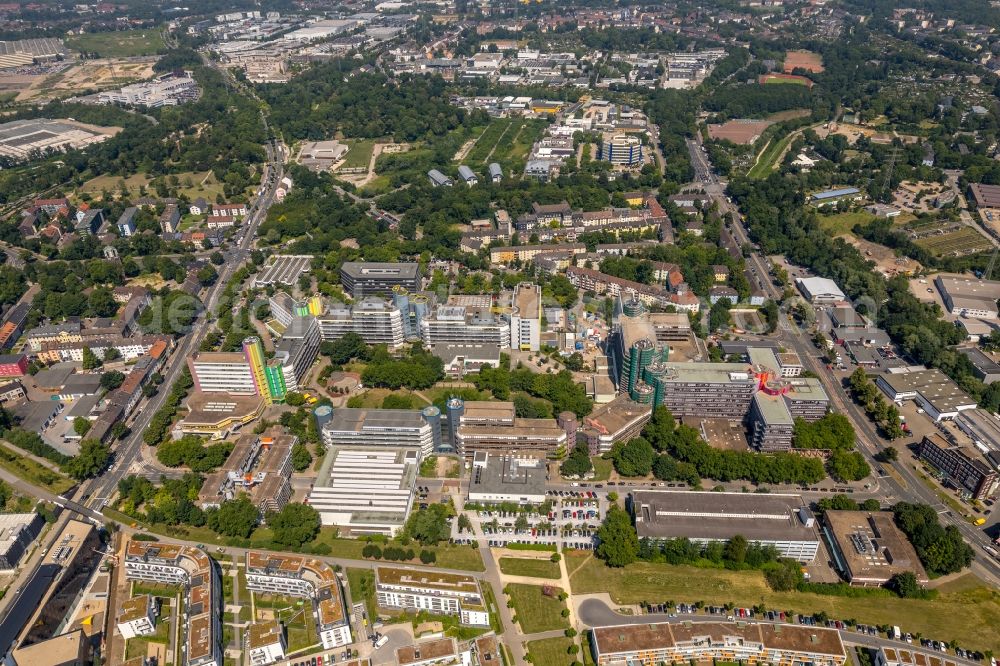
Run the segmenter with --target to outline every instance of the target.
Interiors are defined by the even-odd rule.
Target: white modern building
[[[421,455],[428,455],[433,451],[440,438],[440,434],[423,416],[421,412],[415,410],[343,408],[335,410],[331,419],[322,426],[320,435],[327,446],[344,446],[410,448],[418,450]]]
[[[307,502],[317,510],[324,525],[336,526],[355,534],[382,534],[394,536],[402,529],[412,508],[414,489],[421,454],[416,450],[384,447],[375,449],[337,448],[328,457],[329,467],[322,467]]]
[[[541,286],[531,283],[520,283],[514,289],[512,309],[510,317],[510,344],[511,348],[527,351],[536,351],[540,350],[542,301]]]
[[[287,646],[282,626],[275,620],[252,623],[247,631],[247,638],[246,642],[249,653],[249,659],[251,666],[266,666],[285,658]]]
[[[806,299],[815,304],[833,303],[843,301],[847,298],[834,281],[826,278],[816,277],[810,277],[808,278],[797,278],[796,283],[797,287]]]
[[[132,598],[121,605],[117,621],[117,627],[122,636],[127,639],[154,634],[155,630],[156,616],[157,612],[155,599],[150,595],[144,594]]]
[[[313,602],[313,610],[320,639],[324,649],[334,649],[351,643],[350,621],[346,607],[339,577],[330,565],[314,558],[280,555],[273,553],[249,551],[246,560],[247,568],[246,573],[247,587],[252,591],[309,599]]]
[[[416,611],[425,610],[433,613],[458,615],[462,624],[472,626],[489,626],[489,613],[485,606],[478,581],[469,575],[422,571],[418,572],[407,569],[392,567],[376,567],[375,572],[376,599],[379,606],[384,608]]]
[[[682,492],[663,490],[645,490],[633,492],[633,508],[637,533],[640,539],[666,540],[684,537],[695,543],[703,545],[714,542],[726,542],[739,534],[749,542],[775,546],[782,556],[804,562],[811,562],[819,550],[819,536],[815,519],[800,496],[788,494],[758,494],[711,492]]]
[[[221,611],[221,583],[217,566],[203,550],[194,547],[156,542],[130,540],[126,548],[125,565],[126,579],[181,586],[185,592],[184,639],[181,649],[185,653],[185,666],[223,666]]]
[[[351,332],[356,333],[362,337],[367,344],[385,344],[390,347],[398,347],[405,342],[403,316],[399,308],[389,301],[374,297],[367,297],[352,306],[341,304],[333,304],[321,315],[317,317],[321,338],[325,340],[336,340]]]

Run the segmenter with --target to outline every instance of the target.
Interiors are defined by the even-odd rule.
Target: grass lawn
[[[357,140],[344,140],[343,143],[350,147],[341,168],[368,168],[375,143],[375,139],[359,139]]]
[[[46,467],[34,460],[17,453],[17,449],[0,445],[0,467],[33,485],[45,488],[54,494],[62,494],[76,484],[72,479]]]
[[[606,460],[597,455],[591,458],[594,469],[594,476],[593,481],[604,481],[610,478],[611,473],[613,469],[613,464],[611,460]]]
[[[847,234],[851,233],[854,226],[858,224],[866,224],[876,219],[874,215],[865,211],[854,211],[831,215],[821,215],[819,218],[820,224],[823,229],[834,235]]]
[[[570,627],[567,619],[561,616],[561,611],[566,608],[565,604],[556,597],[544,596],[542,586],[511,583],[505,587],[514,603],[514,611],[518,621],[524,633],[533,633],[552,630],[564,629]],[[560,588],[555,588],[555,593],[559,594]]]
[[[792,140],[793,134],[790,134],[779,140],[772,138],[759,156],[757,161],[747,174],[751,179],[762,179],[767,177],[774,169],[778,160]]]
[[[177,174],[180,185],[177,193],[186,195],[191,201],[201,197],[214,204],[218,195],[224,193],[224,185],[217,180],[213,172],[206,171],[204,172],[189,172]]]
[[[80,193],[100,194],[105,189],[113,194],[120,192],[123,183],[133,197],[138,195],[141,186],[148,186],[151,179],[147,175],[142,173],[138,173],[125,178],[118,176],[104,175],[93,178],[82,184],[79,189]]]
[[[990,628],[1000,626],[1000,592],[987,588],[970,573],[939,588],[940,594],[936,600],[895,599],[882,597],[850,598],[794,592],[772,592],[759,572],[741,572],[659,564],[637,563],[623,569],[608,568],[587,553],[564,553],[573,591],[577,594],[609,592],[614,602],[625,604],[671,600],[723,604],[729,602],[747,605],[762,603],[771,608],[809,613],[825,611],[833,618],[854,619],[860,623],[879,625],[898,625],[905,631],[957,640],[963,646],[981,650],[1000,650],[1000,635]]]
[[[295,652],[314,645],[317,641],[315,622],[313,618],[311,604],[302,599],[286,598],[277,598],[281,603],[273,608],[275,613],[287,630],[288,652]],[[257,599],[258,607],[260,607],[260,603]]]
[[[395,395],[409,399],[413,408],[416,409],[426,406],[427,402],[412,392],[407,390],[393,390],[381,388],[367,389],[364,393],[350,397],[348,406],[360,408],[381,408],[383,402],[388,395]]]
[[[66,47],[77,52],[95,53],[102,57],[126,57],[133,56],[154,55],[161,49],[165,47],[159,30],[154,28],[146,30],[135,30],[112,32],[89,33],[65,38]]]
[[[377,616],[377,607],[374,586],[374,572],[368,569],[348,568],[346,572],[350,593],[350,600],[352,604],[357,603],[364,603],[369,617],[369,621]]]
[[[559,565],[548,560],[520,558],[501,557],[499,562],[501,571],[506,574],[510,575],[527,576],[543,578],[558,579],[560,576]]]
[[[571,638],[560,637],[527,642],[527,649],[533,663],[548,666],[569,666],[577,660],[574,655],[570,655],[567,651],[574,643]]]

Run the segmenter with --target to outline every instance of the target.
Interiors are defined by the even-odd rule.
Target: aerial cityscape
[[[0,0],[0,662],[5,666],[737,666],[996,666],[1000,647],[1000,39],[1000,1],[952,0],[292,0],[104,1]]]

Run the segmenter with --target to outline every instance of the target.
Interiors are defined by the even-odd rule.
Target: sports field
[[[165,47],[159,29],[88,33],[67,37],[65,41],[66,47],[74,51],[89,54],[97,54],[93,57],[123,57],[152,55],[156,54]]]

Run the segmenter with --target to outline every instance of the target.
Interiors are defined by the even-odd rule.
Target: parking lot
[[[465,512],[473,526],[473,533],[461,532],[456,521],[452,527],[452,539],[457,543],[467,543],[481,534],[490,547],[504,547],[511,543],[555,545],[562,548],[583,549],[592,549],[595,536],[607,507],[606,497],[596,491],[586,490],[563,491],[549,490],[544,512],[507,511],[497,508],[470,509]]]

